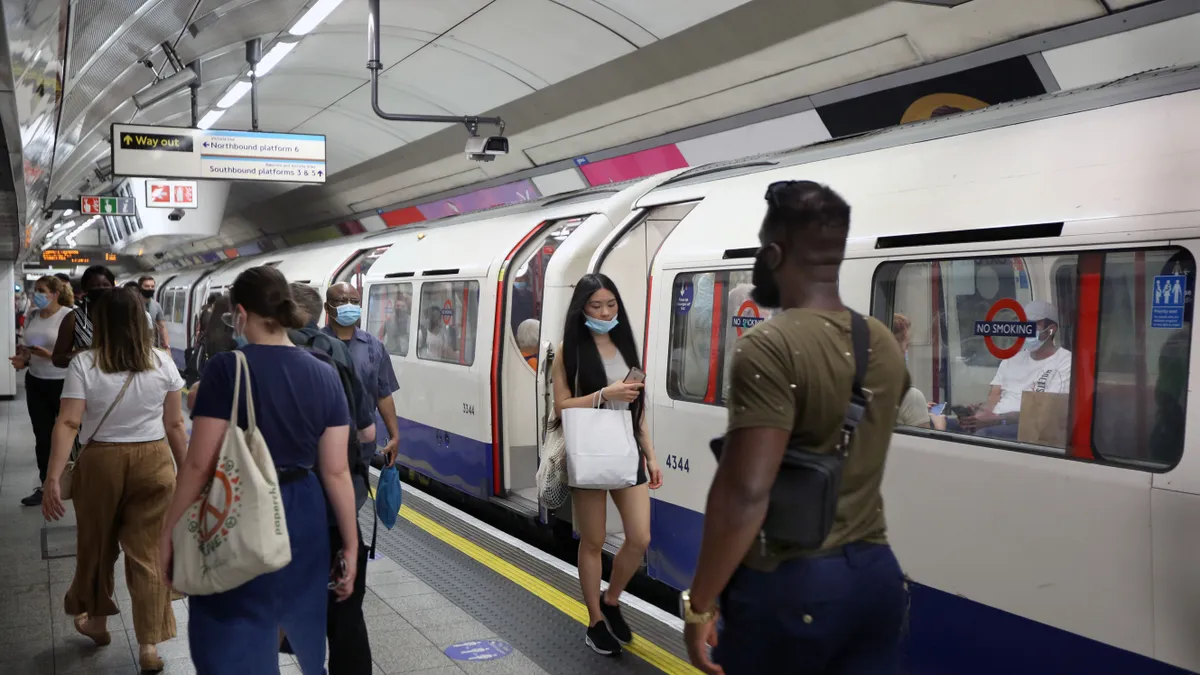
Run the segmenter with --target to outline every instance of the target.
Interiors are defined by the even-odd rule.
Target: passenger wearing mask
[[[758,236],[762,245],[755,257],[753,298],[759,305],[783,310],[749,330],[737,341],[731,372],[728,432],[707,501],[699,559],[690,590],[682,594],[686,643],[692,663],[706,674],[757,675],[780,673],[897,673],[900,638],[908,603],[903,574],[887,542],[881,486],[887,452],[907,375],[899,346],[883,323],[866,317],[868,360],[861,385],[872,394],[844,461],[832,530],[818,550],[795,549],[760,536],[786,448],[792,446],[814,453],[831,453],[839,443],[857,366],[851,336],[851,315],[839,297],[838,281],[850,224],[850,206],[829,188],[807,180],[773,183],[766,193],[767,211]],[[718,601],[723,619],[718,640],[716,624]],[[710,661],[708,645],[717,646]]]
[[[155,300],[156,282],[152,276],[142,276],[137,282],[141,295],[144,299],[147,312],[150,316],[152,325],[156,338],[157,346],[170,352],[170,346],[165,313],[160,303]]]
[[[58,368],[66,368],[72,359],[78,352],[91,348],[93,331],[91,309],[98,300],[112,290],[115,284],[115,277],[107,267],[97,265],[86,269],[81,279],[82,298],[78,299],[77,306],[72,313],[66,316],[61,323],[59,333],[53,350],[52,361]]]
[[[910,386],[903,396],[898,413],[897,426],[905,426],[946,430],[946,419],[944,415],[934,415],[929,412],[930,407],[923,393],[918,388]],[[909,337],[911,326],[911,322],[905,315],[897,313],[893,316],[892,329],[893,335],[904,354],[906,367],[908,363]]]
[[[345,376],[340,379],[357,433],[349,439],[348,455],[354,489],[356,510],[361,510],[368,498],[369,462],[375,439],[375,413],[377,402],[369,396],[358,377],[349,348],[345,343],[321,331],[317,326],[317,318],[322,314],[322,301],[318,292],[306,284],[290,283],[291,293],[310,319],[305,327],[288,332],[292,341],[322,355]],[[370,675],[373,668],[368,634],[362,607],[366,592],[367,550],[360,528],[358,566],[353,593],[340,603],[332,592],[329,598],[327,629],[329,652],[330,672],[347,675]],[[330,514],[329,533],[332,551],[340,550],[343,545],[337,524]],[[284,653],[294,653],[289,643],[280,647]]]
[[[233,333],[231,307],[228,295],[220,294],[215,299],[208,313],[208,322],[204,328],[202,341],[198,342],[193,360],[194,366],[190,367],[185,380],[189,389],[187,399],[188,410],[193,410],[198,392],[200,379],[208,362],[213,355],[234,350],[240,346]]]
[[[304,327],[306,317],[291,296],[287,282],[278,270],[262,265],[240,273],[231,289],[231,321],[236,336],[248,342],[240,348],[248,362],[250,386],[240,391],[238,420],[243,429],[248,425],[245,391],[252,388],[256,422],[275,463],[291,547],[291,562],[280,570],[259,576],[231,591],[189,598],[189,639],[191,656],[198,675],[225,675],[229,673],[277,673],[279,628],[290,638],[303,673],[322,673],[325,655],[326,597],[331,575],[326,499],[333,512],[344,543],[345,574],[332,580],[337,598],[346,599],[354,587],[359,551],[353,489],[346,452],[350,419],[342,387],[335,370],[289,340],[287,330]],[[158,559],[164,578],[169,578],[172,564],[172,530],[214,474],[234,400],[236,355],[226,352],[213,355],[204,371],[193,415],[191,443],[180,471],[175,497],[162,523]]]
[[[45,482],[51,449],[51,438],[60,403],[66,371],[55,366],[50,359],[62,320],[71,313],[74,301],[70,285],[53,276],[44,276],[35,282],[32,303],[35,310],[26,326],[16,355],[9,360],[18,371],[27,368],[25,379],[27,408],[35,438],[35,453],[39,470],[39,485],[32,494],[20,501],[25,506],[41,505],[43,496],[41,484]]]
[[[632,329],[615,284],[604,274],[587,274],[578,281],[567,311],[563,342],[553,363],[554,404],[560,425],[563,409],[602,407],[630,411],[639,454],[635,485],[612,491],[572,488],[572,502],[575,526],[579,533],[578,567],[582,593],[589,614],[585,643],[600,655],[617,655],[633,635],[621,612],[618,600],[641,563],[650,540],[650,501],[648,489],[656,489],[662,485],[662,473],[658,465],[644,416],[645,399],[642,382],[625,382],[631,368],[641,366]],[[610,494],[620,514],[625,538],[614,559],[608,589],[601,593],[602,555],[606,534],[607,499]]]
[[[536,373],[538,362],[540,330],[540,320],[533,318],[522,321],[517,327],[516,341],[523,357],[530,366]]]
[[[1008,438],[1016,438],[1023,392],[1070,393],[1072,356],[1070,351],[1059,347],[1056,343],[1059,331],[1058,311],[1047,301],[1035,300],[1024,306],[1027,321],[1037,323],[1037,338],[1025,340],[1024,348],[1011,358],[1002,361],[991,384],[987,401],[972,407],[972,415],[959,420],[959,426],[967,432],[980,431],[989,436]]]
[[[63,387],[61,409],[53,435],[52,451],[44,487],[43,514],[51,521],[66,515],[60,486],[76,434],[84,445],[71,475],[77,525],[77,553],[75,574],[63,604],[67,613],[75,616],[75,630],[102,646],[111,643],[106,618],[120,613],[114,599],[114,564],[123,550],[132,605],[133,627],[139,647],[139,663],[144,672],[164,669],[155,646],[176,636],[170,590],[159,575],[156,540],[175,488],[175,464],[184,464],[188,438],[179,395],[184,384],[170,354],[154,349],[139,295],[123,288],[102,296],[93,302],[93,345],[71,361]]]
[[[348,348],[359,379],[371,400],[375,401],[388,435],[387,441],[381,452],[386,458],[386,467],[394,464],[398,451],[398,420],[392,395],[399,387],[390,357],[382,342],[357,326],[361,318],[361,297],[358,289],[348,283],[342,282],[333,285],[327,290],[325,309],[332,322],[323,331],[345,343]]]

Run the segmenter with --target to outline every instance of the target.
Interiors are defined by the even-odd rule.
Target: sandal
[[[163,659],[158,655],[156,646],[152,645],[139,645],[139,664],[142,672],[159,672],[163,670],[165,665]]]
[[[87,630],[87,625],[91,619],[85,612],[75,617],[73,623],[77,632],[93,641],[98,646],[108,646],[111,642],[111,633],[107,630],[92,632]]]

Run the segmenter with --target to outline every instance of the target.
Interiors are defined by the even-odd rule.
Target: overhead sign
[[[148,207],[159,208],[197,208],[197,183],[193,181],[176,181],[146,180],[146,203]]]
[[[110,127],[114,176],[311,183],[324,183],[326,175],[325,137],[321,135],[215,130],[152,126],[114,124]]]
[[[136,215],[136,204],[134,199],[130,197],[90,196],[80,196],[80,213],[87,215],[116,215],[131,216]]]
[[[1185,275],[1160,275],[1154,277],[1154,294],[1151,309],[1151,328],[1179,329],[1183,328],[1187,293],[1187,279]]]
[[[102,261],[108,263],[117,262],[117,255],[113,253],[98,253],[84,252],[77,249],[49,249],[41,251],[41,262],[77,265],[88,265]]]

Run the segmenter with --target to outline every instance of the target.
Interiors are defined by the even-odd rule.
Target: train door
[[[501,352],[499,381],[503,415],[504,483],[507,487],[507,500],[524,511],[537,512],[538,498],[534,479],[538,464],[538,435],[542,425],[538,416],[538,395],[539,347],[546,332],[541,329],[546,297],[547,267],[563,243],[586,221],[583,217],[547,222],[516,252],[505,275],[506,309],[502,334],[494,348]]]
[[[617,238],[610,240],[608,248],[598,252],[592,269],[609,277],[619,290],[633,332],[636,345],[645,366],[649,356],[645,345],[646,321],[652,283],[650,273],[654,257],[663,242],[679,222],[695,207],[698,201],[659,206],[649,209],[644,217],[628,228]],[[606,521],[609,535],[614,545],[623,538],[623,530],[619,514],[610,496]],[[654,414],[653,406],[646,406],[645,417],[647,425],[653,430]],[[648,380],[647,386],[653,386]]]

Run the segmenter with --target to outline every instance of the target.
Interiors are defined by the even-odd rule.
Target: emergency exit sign
[[[131,216],[136,215],[136,206],[134,198],[130,197],[86,196],[80,196],[81,205],[80,212],[87,215],[116,215]]]

